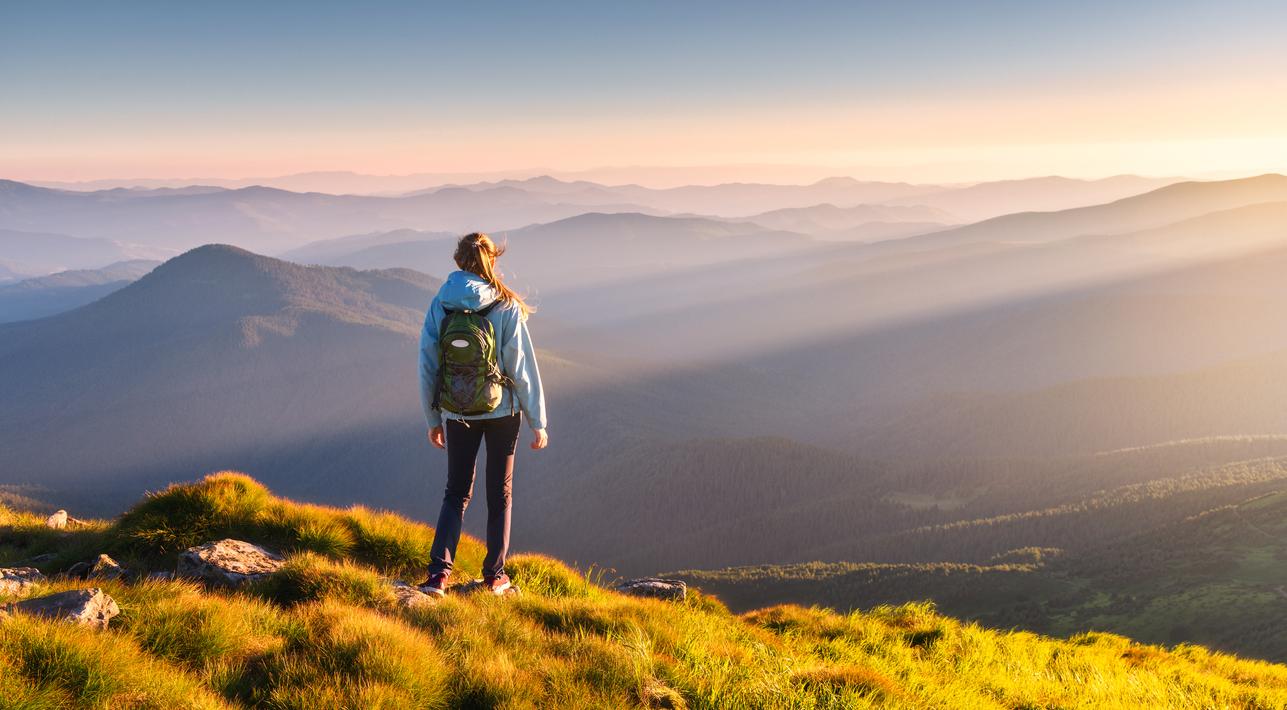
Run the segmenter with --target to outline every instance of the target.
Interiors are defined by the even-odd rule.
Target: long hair
[[[504,246],[499,246],[486,234],[475,232],[463,236],[459,239],[454,255],[455,264],[462,270],[470,272],[482,278],[498,292],[502,300],[508,301],[518,306],[522,318],[526,319],[535,309],[527,304],[523,298],[504,283],[496,269],[496,261],[505,251]]]

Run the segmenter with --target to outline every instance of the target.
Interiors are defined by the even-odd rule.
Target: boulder
[[[69,517],[67,511],[60,509],[48,517],[45,524],[48,528],[61,530],[67,528]]]
[[[83,580],[94,578],[110,580],[119,579],[126,575],[126,570],[122,567],[112,558],[105,554],[100,554],[96,559],[75,563],[62,574],[69,578]]]
[[[119,607],[112,598],[97,588],[71,590],[9,604],[4,608],[7,613],[19,613],[66,621],[105,630],[111,618],[120,613]]]
[[[17,567],[13,568],[0,568],[0,595],[22,595],[26,593],[34,586],[45,581],[45,576],[37,569],[30,567]]]
[[[401,580],[393,580],[391,583],[393,592],[400,607],[407,608],[412,608],[436,602],[438,598],[423,591]]]
[[[615,587],[616,591],[636,596],[681,601],[686,598],[686,584],[683,580],[652,578],[640,578],[620,582]]]
[[[180,554],[175,576],[195,578],[216,586],[236,586],[261,579],[279,570],[283,563],[283,558],[259,546],[248,542],[230,539],[224,539],[193,547]]]
[[[108,580],[113,580],[122,578],[126,572],[114,559],[105,554],[100,554],[93,563],[88,572],[87,577]]]

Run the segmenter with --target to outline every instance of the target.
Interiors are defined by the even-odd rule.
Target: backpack
[[[494,329],[486,315],[500,302],[499,300],[477,311],[444,309],[445,314],[440,326],[438,383],[432,407],[467,416],[494,412],[500,403],[503,389],[510,382],[500,368]]]

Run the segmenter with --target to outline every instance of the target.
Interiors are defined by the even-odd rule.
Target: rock
[[[44,564],[57,558],[57,553],[44,553],[36,555],[23,561],[21,564],[25,566],[34,566]]]
[[[686,599],[686,583],[681,580],[654,578],[640,578],[620,582],[614,588],[620,592],[636,596],[678,601]]]
[[[393,592],[397,600],[399,606],[406,608],[412,608],[436,602],[439,598],[429,594],[401,580],[393,580],[391,583]]]
[[[7,605],[5,610],[10,613],[20,613],[68,621],[101,629],[107,628],[110,619],[120,613],[119,607],[111,597],[96,588],[78,590],[72,590],[26,600]]]
[[[175,573],[168,571],[153,571],[146,576],[146,579],[150,581],[167,581],[175,579]]]
[[[47,518],[45,525],[52,529],[66,529],[69,517],[67,511],[60,509]]]
[[[105,554],[101,554],[94,560],[75,563],[62,574],[67,578],[84,580],[94,578],[110,580],[119,579],[126,575],[126,571],[112,558]]]
[[[175,576],[196,578],[217,586],[238,586],[247,582],[259,580],[277,571],[283,565],[283,558],[257,545],[239,540],[225,539],[193,547],[180,554]]]
[[[26,593],[35,585],[46,581],[45,576],[37,569],[30,567],[17,567],[13,568],[0,568],[0,595],[21,595]]]
[[[125,570],[112,558],[105,554],[100,554],[95,562],[89,572],[90,577],[107,580],[113,580],[122,578],[125,574]]]

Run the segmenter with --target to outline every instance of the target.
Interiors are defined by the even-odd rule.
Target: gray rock
[[[175,576],[196,578],[216,586],[236,586],[261,579],[279,570],[283,563],[283,558],[259,546],[248,542],[230,539],[225,539],[193,547],[180,554]]]
[[[67,526],[69,517],[67,511],[60,509],[46,519],[46,526],[52,529],[65,529]]]
[[[146,576],[146,579],[150,581],[169,581],[175,579],[175,573],[168,571],[153,571]]]
[[[28,566],[42,565],[57,558],[57,553],[42,553],[22,561],[21,565]]]
[[[45,576],[37,569],[30,567],[17,567],[13,568],[0,568],[0,595],[22,595],[27,593],[33,586],[46,581]]]
[[[121,579],[126,575],[126,571],[112,558],[105,554],[101,554],[94,560],[75,563],[63,573],[65,577],[82,580],[87,580],[93,578],[109,580]]]
[[[412,608],[434,603],[439,599],[401,580],[393,580],[391,584],[393,592],[397,600],[398,605],[404,608]]]
[[[686,584],[683,580],[652,578],[640,578],[620,582],[615,587],[616,591],[635,596],[681,601],[686,598]]]
[[[57,619],[101,629],[107,628],[110,619],[119,614],[120,610],[115,601],[101,590],[96,588],[78,590],[72,590],[26,600],[7,605],[4,610],[10,613],[18,613]]]
[[[120,579],[125,576],[125,569],[120,566],[112,557],[101,553],[89,571],[89,577],[108,580]]]

